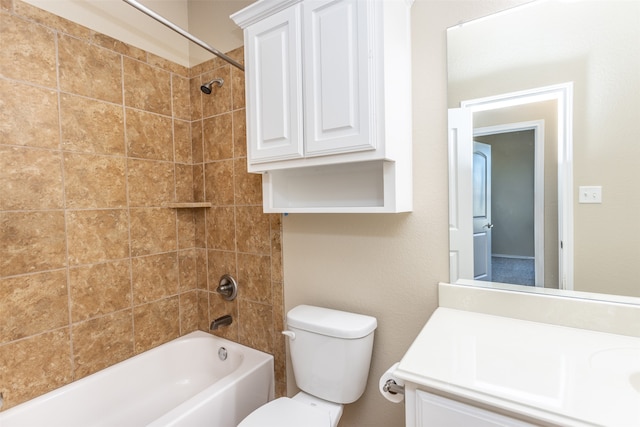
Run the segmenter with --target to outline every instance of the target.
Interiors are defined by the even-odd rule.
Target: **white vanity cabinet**
[[[446,398],[420,390],[407,391],[407,403],[406,410],[407,414],[406,427],[466,427],[470,426],[477,427],[534,427],[535,425],[514,419],[510,417]]]
[[[406,427],[447,426],[553,426],[576,427],[611,426],[640,426],[640,384],[635,382],[640,373],[640,338],[613,334],[448,308],[440,306],[433,314],[399,363],[394,375],[405,383]]]
[[[412,206],[411,173],[411,135],[410,0],[261,0],[232,15],[232,19],[245,30],[245,75],[247,104],[247,162],[249,172],[263,173],[264,208],[266,212],[391,212],[410,211]]]

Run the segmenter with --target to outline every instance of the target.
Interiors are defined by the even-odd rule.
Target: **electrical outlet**
[[[579,203],[602,203],[602,186],[579,186]]]

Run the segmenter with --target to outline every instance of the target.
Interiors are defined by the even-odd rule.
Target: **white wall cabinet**
[[[244,29],[246,74],[248,171],[263,174],[264,208],[266,212],[408,212],[412,209],[411,136],[410,0],[261,0],[233,15],[232,19]]]
[[[300,158],[304,155],[303,141],[302,104],[302,50],[300,13],[301,5],[298,4],[267,17],[245,29],[246,54],[245,61],[247,85],[247,120],[248,162],[252,165],[271,161]]]
[[[416,390],[406,406],[407,414],[407,427],[465,427],[469,426],[478,427],[534,427],[534,425],[483,409],[439,396],[420,390]]]
[[[304,53],[304,75],[305,155],[309,157],[349,152],[375,150],[377,146],[373,109],[374,83],[369,71],[375,64],[369,65],[369,53],[374,50],[367,30],[376,24],[368,21],[374,2],[347,0],[318,0],[303,3]]]

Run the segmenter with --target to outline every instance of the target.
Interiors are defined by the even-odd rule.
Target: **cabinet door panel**
[[[444,427],[464,427],[468,426],[479,427],[534,427],[534,425],[456,401],[448,399],[418,390],[416,393],[416,418],[418,427],[431,427],[435,426]]]
[[[370,114],[373,86],[370,86],[369,41],[367,34],[370,8],[369,3],[355,0],[326,0],[305,3],[303,8],[305,32],[305,135],[306,139],[305,156],[313,156],[375,149],[376,145],[371,128],[372,120]]]
[[[250,163],[257,163],[274,160],[298,158],[303,156],[302,115],[300,17],[300,6],[298,5],[271,16],[247,28],[245,36],[247,41],[247,82],[247,116],[248,122],[247,133]]]

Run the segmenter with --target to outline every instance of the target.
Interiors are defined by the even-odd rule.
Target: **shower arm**
[[[219,57],[230,64],[244,71],[244,66],[238,62],[194,36],[150,9],[135,0],[123,0],[123,1],[174,31],[213,54]]]

